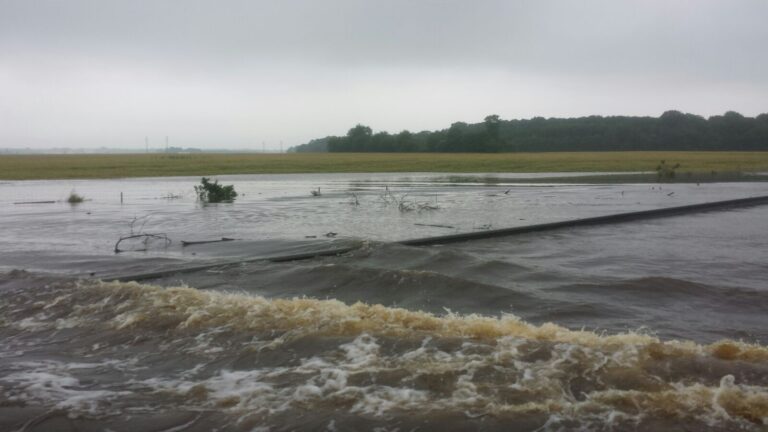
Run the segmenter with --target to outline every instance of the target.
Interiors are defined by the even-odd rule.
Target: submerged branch
[[[119,248],[120,243],[126,240],[138,238],[143,238],[141,240],[145,247],[135,251],[145,251],[148,249],[148,245],[149,241],[154,240],[161,240],[165,243],[164,245],[165,247],[169,246],[172,242],[165,233],[146,233],[142,234],[135,234],[127,236],[120,237],[116,243],[114,249],[115,253],[125,252]]]

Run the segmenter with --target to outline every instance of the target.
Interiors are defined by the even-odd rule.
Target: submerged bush
[[[228,185],[224,186],[218,184],[218,179],[211,182],[209,178],[202,177],[201,184],[194,187],[196,193],[199,200],[203,202],[215,203],[220,202],[231,202],[236,198],[237,194],[233,185]]]
[[[70,194],[67,200],[68,203],[73,204],[78,204],[83,202],[84,201],[84,197],[78,194],[73,190]]]
[[[668,181],[672,181],[675,177],[676,174],[675,170],[681,167],[680,166],[679,162],[673,166],[667,165],[663,159],[660,164],[656,168],[657,175],[657,179],[659,182]]]

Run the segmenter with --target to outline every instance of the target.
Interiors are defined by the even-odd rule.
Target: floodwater
[[[768,410],[768,205],[601,226],[583,227],[429,247],[403,246],[398,240],[548,222],[768,194],[766,183],[596,185],[451,182],[449,175],[411,174],[221,176],[221,183],[233,184],[241,195],[234,203],[200,205],[191,190],[199,178],[0,182],[0,430],[155,430],[160,431],[265,430],[767,430]],[[202,264],[221,263],[218,267],[135,283],[103,282],[98,279]],[[290,262],[253,261],[224,265],[237,260],[279,256],[342,246],[356,247],[343,255]],[[117,239],[132,233],[163,233],[172,241],[121,242],[122,253],[113,253]],[[63,202],[72,189],[91,200],[75,206]],[[183,246],[181,241],[208,241],[227,237],[234,241]],[[48,204],[13,204],[34,201],[61,201]]]

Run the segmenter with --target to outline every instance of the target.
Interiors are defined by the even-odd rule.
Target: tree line
[[[349,130],[345,136],[332,136],[313,140],[308,143],[294,147],[288,151],[305,152],[516,152],[583,151],[713,150],[750,151],[768,150],[768,114],[764,113],[754,117],[746,117],[734,111],[707,118],[677,111],[666,111],[660,117],[594,116],[575,118],[536,118],[517,120],[501,120],[498,115],[488,115],[482,123],[469,124],[460,121],[443,130],[413,133],[406,130],[396,134],[381,131],[374,134],[370,127],[359,124]]]

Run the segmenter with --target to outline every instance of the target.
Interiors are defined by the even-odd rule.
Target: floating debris
[[[233,241],[236,239],[223,237],[221,239],[217,240],[194,241],[181,241],[182,246],[186,246],[203,244],[214,243]]]
[[[15,202],[12,204],[17,205],[36,204],[52,204],[57,202],[55,201],[28,201],[24,202]]]
[[[163,247],[168,247],[172,242],[165,233],[144,233],[142,234],[137,234],[121,237],[119,239],[115,244],[114,251],[116,253],[124,252],[129,250],[136,251],[146,251],[150,249],[150,245],[156,240],[162,241]],[[127,240],[136,240],[139,244],[139,248],[133,249],[120,249],[120,244]]]
[[[453,226],[437,224],[430,224],[418,223],[414,223],[414,225],[419,226],[435,227],[442,228],[454,229],[455,227]]]

